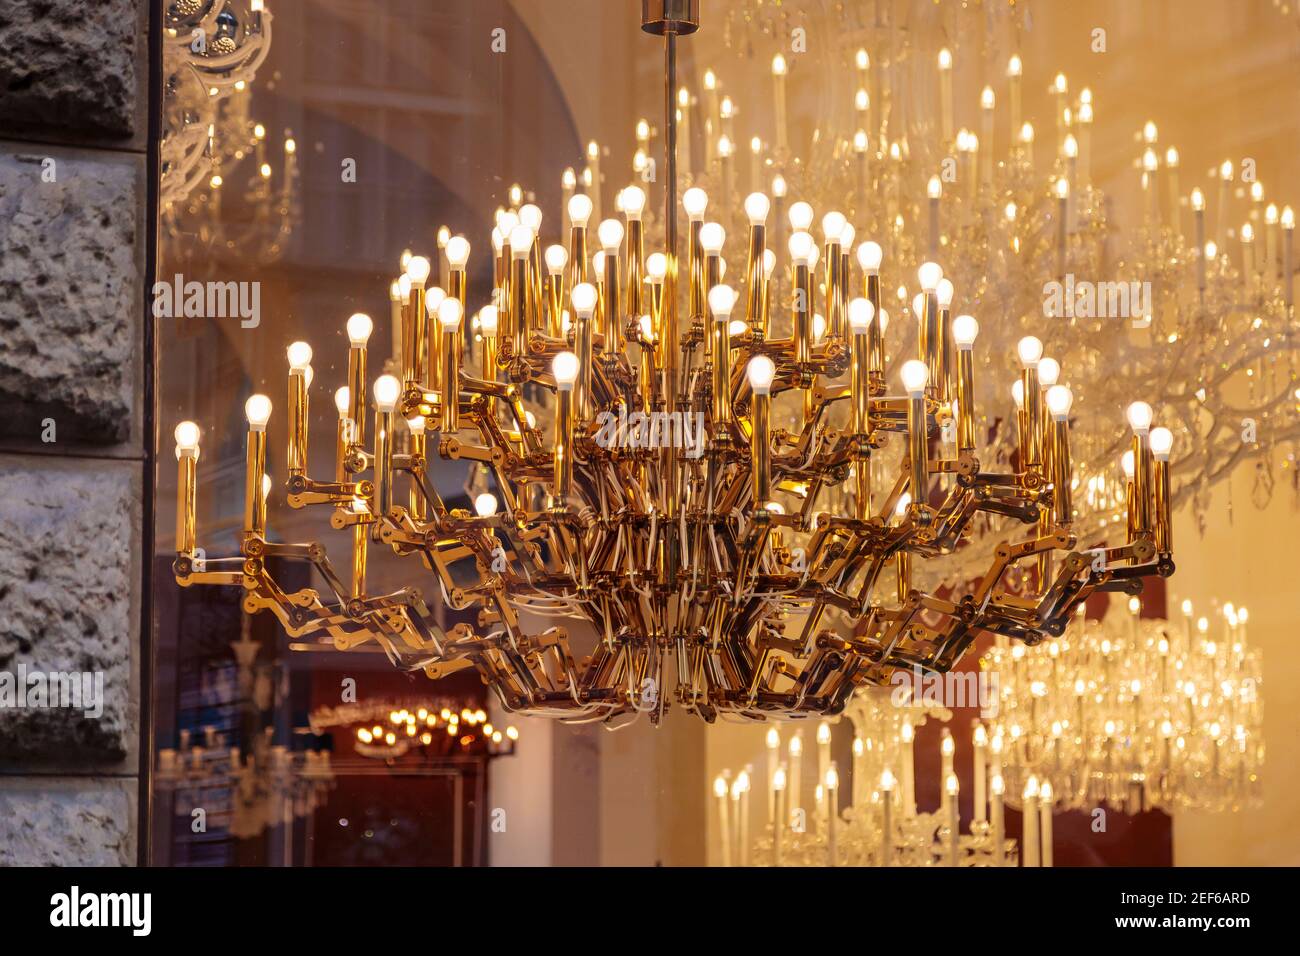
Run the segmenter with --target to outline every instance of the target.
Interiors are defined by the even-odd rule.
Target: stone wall
[[[0,270],[0,574],[0,865],[43,864],[129,865],[137,861],[140,740],[142,556],[146,446],[143,388],[148,191],[146,153],[150,49],[147,0],[6,0],[0,4]],[[5,675],[12,697],[18,676],[54,672],[102,675],[102,708],[52,708],[24,694],[24,706],[5,706]]]

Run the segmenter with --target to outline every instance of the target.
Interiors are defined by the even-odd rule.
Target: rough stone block
[[[40,441],[45,419],[54,419],[57,442],[117,444],[130,438],[137,386],[143,305],[138,253],[143,197],[139,156],[83,158],[56,153],[0,153],[0,403],[7,411],[0,419],[0,438]],[[54,182],[43,181],[44,159],[54,160]]]
[[[144,0],[4,0],[0,10],[0,123],[9,139],[55,139],[66,142],[129,138],[137,131],[140,93],[149,76],[138,64],[144,62],[145,40],[142,32]]]
[[[137,786],[133,779],[33,778],[0,777],[0,866],[122,866],[136,863]]]
[[[103,672],[103,712],[98,718],[87,717],[82,710],[46,707],[0,707],[0,761],[89,772],[135,753],[139,717],[137,667],[142,465],[130,462],[77,460],[35,456],[0,456],[0,623],[0,669],[16,676],[21,663],[29,672]]]

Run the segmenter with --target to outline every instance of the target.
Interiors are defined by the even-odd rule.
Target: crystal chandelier
[[[798,6],[751,0],[728,12],[728,43],[745,60],[771,56],[771,90],[750,95],[772,100],[775,126],[738,124],[741,107],[712,68],[703,74],[701,91],[678,90],[702,162],[693,178],[729,206],[730,184],[740,176],[735,143],[751,143],[750,188],[788,189],[819,206],[846,207],[858,229],[880,241],[901,271],[893,310],[914,319],[914,288],[907,280],[919,263],[944,256],[947,276],[964,297],[1001,318],[977,359],[992,459],[1013,454],[1017,437],[998,412],[1019,336],[1042,333],[1053,373],[1069,376],[1078,399],[1103,412],[1121,409],[1133,394],[1162,395],[1180,454],[1171,462],[1173,506],[1202,496],[1244,459],[1257,461],[1253,500],[1262,507],[1271,497],[1278,460],[1300,492],[1294,461],[1300,425],[1294,318],[1294,210],[1272,200],[1258,180],[1235,182],[1233,162],[1213,169],[1210,183],[1185,194],[1179,152],[1149,121],[1138,135],[1133,166],[1143,205],[1138,227],[1124,243],[1108,199],[1093,180],[1090,165],[1099,107],[1087,87],[1076,92],[1062,73],[1048,83],[1056,114],[1037,133],[1020,108],[1027,78],[1019,55],[994,40],[1002,18],[1024,33],[1027,6],[876,3],[869,12],[811,0]],[[1078,486],[1091,507],[1076,516],[1075,530],[1082,540],[1102,540],[1122,517],[1110,503],[1123,499],[1124,485],[1114,465],[1123,447],[1113,429],[1082,427],[1071,436]],[[783,109],[794,61],[781,53],[794,25],[831,39],[830,53],[796,60],[815,67],[816,124],[809,136],[797,137]],[[978,94],[978,130],[958,128],[954,118],[954,66],[961,57],[998,64],[997,79]],[[980,572],[959,557],[949,569],[951,582]],[[977,521],[976,533],[1004,536],[1003,521]],[[995,136],[995,118],[1012,132],[1010,143]]]
[[[748,765],[736,774],[726,769],[712,782],[712,801],[716,807],[722,866],[758,866],[1051,866],[1053,796],[1048,782],[1037,795],[1022,859],[1015,840],[1006,837],[1004,783],[999,767],[976,762],[974,814],[963,835],[959,815],[959,783],[954,767],[955,742],[945,726],[940,742],[941,782],[939,807],[933,812],[917,812],[915,731],[932,717],[947,724],[953,713],[942,706],[921,704],[909,691],[907,700],[895,700],[895,689],[862,688],[844,710],[853,727],[853,752],[847,780],[831,756],[831,724],[823,720],[816,732],[815,778],[811,806],[805,805],[806,783],[814,757],[805,758],[802,731],[794,729],[784,742],[775,726],[766,733],[766,762],[757,788],[755,767]],[[755,790],[766,795],[766,809],[750,797]]]
[[[1208,617],[1193,618],[1191,601],[1183,601],[1181,623],[1140,617],[1140,601],[1131,597],[1127,616],[1111,611],[1102,622],[1078,619],[1058,641],[1036,647],[1010,646],[1001,641],[986,654],[983,665],[999,676],[1001,705],[989,732],[988,746],[1002,758],[1011,793],[1018,794],[1030,775],[1052,783],[1063,807],[1075,809],[1105,805],[1131,813],[1148,809],[1217,811],[1236,810],[1258,802],[1264,754],[1260,657],[1246,639],[1248,611],[1226,604],[1215,611],[1213,631]]]
[[[199,429],[192,421],[176,426],[178,473],[177,582],[243,587],[245,611],[271,611],[291,636],[347,649],[374,639],[397,662],[435,677],[473,666],[506,709],[576,720],[658,719],[671,703],[712,722],[720,712],[754,718],[839,713],[860,684],[882,682],[895,666],[948,670],[983,630],[1032,643],[1062,632],[1075,607],[1095,591],[1138,592],[1145,576],[1172,574],[1168,460],[1172,437],[1142,401],[1128,407],[1134,466],[1124,543],[1091,550],[1077,548],[1070,448],[1071,390],[1040,381],[1041,341],[1021,338],[1017,458],[1005,473],[981,465],[975,407],[975,318],[952,314],[939,264],[921,265],[917,356],[888,376],[881,246],[868,240],[851,252],[844,215],[828,213],[821,249],[808,232],[814,211],[804,203],[779,260],[768,246],[769,197],[754,193],[743,203],[749,224],[740,294],[721,282],[724,229],[705,220],[707,196],[688,190],[681,199],[689,225],[679,301],[675,109],[677,38],[697,29],[696,3],[646,0],[644,28],[665,40],[666,164],[664,251],[647,255],[643,190],[631,186],[619,195],[622,214],[589,230],[593,198],[575,194],[566,205],[568,247],[541,244],[542,212],[531,203],[506,214],[490,303],[477,314],[482,347],[475,376],[464,353],[469,242],[450,236],[438,264],[447,288],[430,287],[431,262],[414,255],[396,291],[401,322],[401,377],[384,374],[373,385],[374,417],[367,408],[369,316],[349,318],[348,383],[337,392],[336,472],[324,482],[306,472],[312,348],[303,341],[289,346],[286,485],[290,507],[330,507],[330,525],[352,537],[351,581],[344,583],[320,543],[284,544],[267,536],[267,395],[249,397],[245,514],[240,557],[205,560],[196,550],[195,498]],[[939,597],[914,587],[914,567],[940,564],[965,548],[972,520],[983,513],[1015,517],[1023,530],[985,553],[985,572],[967,591]],[[455,611],[478,609],[477,626],[436,627],[427,592],[415,584],[377,595],[366,586],[370,547],[384,547],[432,571],[436,598]],[[440,459],[479,464],[493,474],[498,495],[480,495],[474,512],[447,508],[428,478],[434,451]],[[325,586],[285,593],[270,573],[268,558],[309,563]],[[524,388],[554,393],[554,432],[549,437],[528,420]],[[773,408],[793,404],[796,428],[773,429]],[[825,492],[848,481],[853,493],[827,512]],[[1023,569],[1034,586],[1009,592],[1008,576]],[[599,269],[588,272],[590,232],[602,248]],[[831,608],[852,623],[848,630],[825,626]],[[537,616],[584,622],[537,629]],[[589,653],[575,649],[587,631],[595,636]]]

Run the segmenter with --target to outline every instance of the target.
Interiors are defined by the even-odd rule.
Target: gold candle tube
[[[764,293],[765,283],[763,262],[766,245],[766,225],[761,222],[751,222],[750,227],[750,238],[746,270],[747,299],[746,312],[746,320],[752,329],[762,328],[766,336],[766,328],[764,324]]]
[[[177,506],[176,523],[176,552],[182,555],[191,555],[196,547],[196,474],[199,451],[197,445],[191,448],[177,447],[178,463]]]
[[[732,410],[731,395],[731,356],[729,327],[730,323],[730,309],[720,312],[714,309],[712,328],[712,417],[715,427],[721,428],[730,422]]]
[[[912,557],[910,553],[905,551],[900,551],[896,556],[897,588],[897,601],[901,603],[906,602],[912,589]]]
[[[795,264],[795,285],[793,297],[794,357],[796,363],[804,364],[809,361],[812,343],[811,306],[812,302],[811,273],[808,263],[804,261]]]
[[[592,419],[594,412],[592,397],[592,362],[594,347],[594,307],[597,294],[595,289],[589,282],[576,286],[571,296],[575,313],[575,339],[578,369],[575,392],[576,414],[581,421]]]
[[[373,532],[377,539],[381,521],[392,509],[392,500],[393,412],[377,408],[375,416],[374,495],[375,506],[374,511],[376,520],[373,527]]]
[[[485,307],[479,312],[481,347],[481,362],[480,375],[486,381],[497,381],[498,340],[499,330],[499,312],[496,306],[490,305]]]
[[[865,437],[869,429],[870,369],[871,328],[875,322],[874,311],[867,327],[852,326],[852,330],[850,360],[851,364],[852,432],[854,436]]]
[[[871,376],[883,385],[885,360],[884,334],[881,321],[881,281],[878,271],[872,270],[866,273],[864,282],[865,288],[865,296],[873,306],[873,318],[868,332],[869,344],[869,369]]]
[[[1024,406],[1023,411],[1024,415],[1021,450],[1024,457],[1022,467],[1038,467],[1042,465],[1042,442],[1041,427],[1042,423],[1041,404],[1042,399],[1036,364],[1022,368],[1022,381]]]
[[[352,423],[345,412],[338,417],[336,440],[336,464],[335,479],[336,483],[342,483],[348,480],[348,474],[346,466],[346,461],[350,447],[353,428]]]
[[[408,421],[410,436],[409,450],[411,469],[408,505],[408,511],[413,519],[423,522],[427,517],[426,506],[427,502],[420,487],[419,474],[423,469],[427,456],[427,447],[426,424],[423,417],[419,416]]]
[[[528,257],[529,282],[526,314],[529,335],[543,332],[544,290],[544,274],[540,241],[535,238]]]
[[[910,471],[910,485],[912,502],[916,505],[924,505],[928,499],[928,481],[926,404],[924,394],[919,395],[913,392],[909,394],[908,411],[908,452]]]
[[[288,422],[287,471],[292,476],[305,474],[307,460],[307,377],[305,369],[291,369],[288,378]]]
[[[975,442],[976,434],[974,415],[973,350],[969,346],[957,348],[957,439],[959,453],[973,452],[976,446]]]
[[[1053,515],[1057,527],[1069,526],[1072,521],[1071,463],[1069,445],[1068,420],[1063,417],[1054,419],[1052,423],[1052,449]]]
[[[247,437],[246,471],[245,523],[244,527],[245,537],[264,537],[266,522],[266,500],[262,493],[262,477],[265,472],[266,457],[266,434],[264,425],[259,427],[251,425]]]
[[[938,370],[941,377],[936,392],[943,401],[951,401],[953,397],[953,353],[954,349],[951,326],[951,311],[949,307],[940,307],[938,315],[939,352]]]
[[[403,379],[405,383],[422,386],[426,383],[427,363],[426,321],[426,293],[423,283],[412,282],[410,299],[407,303],[403,336]]]
[[[641,331],[640,359],[639,366],[640,371],[639,382],[642,400],[641,406],[643,411],[650,412],[653,408],[657,394],[657,371],[659,360],[656,353],[657,333],[653,316],[649,314],[642,316],[640,321]]]
[[[513,337],[512,345],[513,359],[516,363],[522,362],[527,355],[528,343],[528,326],[526,317],[528,293],[528,247],[516,251],[512,250],[510,277],[509,305],[510,327]]]
[[[841,249],[839,239],[824,243],[824,269],[826,321],[826,336],[842,335],[841,300],[839,290],[841,281],[842,259]]]
[[[1154,459],[1154,541],[1157,554],[1166,555],[1172,553],[1171,495],[1169,465],[1167,454]]]
[[[839,302],[839,312],[840,320],[839,327],[831,330],[830,334],[842,340],[846,336],[847,312],[850,300],[849,284],[851,273],[851,255],[845,248],[841,255],[841,263],[840,280],[838,284]]]
[[[459,395],[460,339],[459,308],[456,308],[457,320],[453,322],[448,321],[444,314],[439,313],[442,332],[441,356],[442,360],[442,401],[441,430],[444,435],[452,435],[459,430]]]
[[[692,218],[689,224],[688,250],[689,288],[688,316],[691,321],[703,317],[707,287],[705,283],[703,246],[700,241],[700,232],[703,226],[703,220]]]
[[[564,281],[563,270],[549,273],[546,283],[546,310],[547,314],[546,333],[550,338],[558,339],[563,337],[563,319]]]
[[[392,340],[392,359],[395,366],[402,361],[402,338],[405,321],[404,305],[399,281],[395,280],[390,284],[390,325]]]
[[[645,312],[643,286],[645,252],[643,223],[639,216],[633,218],[630,214],[627,220],[626,307],[623,314],[629,317],[639,317]]]
[[[353,444],[364,445],[365,435],[364,425],[365,411],[367,351],[366,346],[354,346],[349,349],[348,376],[349,402],[348,417],[351,421],[350,439]]]
[[[1152,534],[1151,500],[1152,496],[1152,457],[1147,432],[1135,432],[1133,438],[1134,469],[1132,506],[1133,525],[1134,533],[1139,536]]]
[[[588,281],[587,272],[587,231],[585,222],[580,225],[576,224],[570,229],[569,254],[567,268],[569,272],[568,285],[571,289],[580,284]]]
[[[943,372],[941,362],[941,348],[938,301],[936,291],[930,290],[924,292],[922,349],[929,375],[928,383],[929,394],[940,397],[943,378]]]
[[[619,253],[617,249],[613,250],[606,249],[604,257],[604,281],[601,287],[601,309],[603,321],[604,353],[607,357],[611,357],[622,348],[623,332],[622,328],[621,297],[619,269]]]
[[[352,579],[351,596],[355,598],[364,597],[366,590],[366,575],[368,551],[368,545],[367,524],[359,523],[353,526]]]
[[[573,422],[573,388],[570,386],[557,388],[556,431],[554,454],[554,477],[553,492],[556,497],[562,500],[567,498],[571,492],[573,468],[573,450],[572,446]]]
[[[466,308],[467,288],[466,269],[462,266],[452,265],[448,272],[447,296],[458,301],[461,305],[462,315]]]
[[[707,253],[704,260],[704,272],[706,295],[705,305],[706,311],[708,303],[707,294],[721,282],[721,256],[717,253]],[[713,356],[714,344],[712,335],[706,324],[704,340],[706,361],[712,361]],[[703,316],[707,319],[707,313]]]
[[[770,394],[765,391],[752,395],[752,422],[753,426],[752,447],[752,466],[753,500],[756,509],[762,507],[771,497],[770,440]]]

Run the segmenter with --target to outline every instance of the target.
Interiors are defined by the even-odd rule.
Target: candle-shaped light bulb
[[[245,414],[251,431],[264,431],[272,410],[272,404],[269,398],[262,394],[254,394],[245,402]]]

